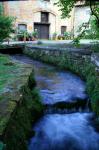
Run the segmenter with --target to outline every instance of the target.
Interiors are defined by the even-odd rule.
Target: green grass
[[[11,89],[11,83],[12,85],[15,81],[20,79],[20,76],[24,75],[25,68],[23,64],[19,64],[15,62],[13,62],[9,56],[0,54],[0,94],[9,89],[10,87]],[[17,85],[17,82],[16,83]]]
[[[1,94],[8,85],[9,84],[13,81],[12,80],[16,78],[16,73],[15,75],[16,71],[17,69],[18,71],[18,65],[11,62],[11,61],[10,57],[2,55],[0,55],[0,92]]]
[[[32,123],[35,123],[39,117],[43,114],[43,106],[41,103],[39,94],[37,89],[35,88],[36,84],[34,77],[34,73],[32,69],[33,69],[31,65],[14,62],[13,64],[13,62],[9,56],[5,55],[0,55],[0,105],[1,103],[0,112],[0,135],[2,138],[2,142],[6,145],[6,149],[9,150],[27,150],[27,139],[33,134],[32,127]],[[10,88],[10,92],[5,93],[5,89],[6,89]],[[20,96],[21,93],[21,98]]]

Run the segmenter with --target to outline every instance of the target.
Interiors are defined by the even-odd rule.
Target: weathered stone
[[[99,71],[99,53],[95,53],[91,55],[91,60],[96,66]]]

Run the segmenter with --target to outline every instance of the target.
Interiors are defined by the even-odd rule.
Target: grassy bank
[[[6,87],[9,82],[16,78],[16,74],[13,72],[16,71],[18,70],[18,66],[11,62],[11,60],[9,59],[10,58],[0,54],[0,93],[3,92],[4,88]]]
[[[99,118],[99,74],[97,70],[96,72],[96,67],[92,64],[90,60],[90,56],[84,55],[84,56],[80,54],[80,55],[74,52],[75,53],[71,53],[64,51],[66,52],[58,51],[56,52],[52,50],[51,51],[41,50],[34,50],[36,49],[30,50],[26,48],[27,49],[23,52],[26,54],[31,57],[35,59],[40,60],[46,63],[52,64],[60,68],[60,69],[69,70],[75,73],[80,76],[85,80],[86,80],[87,88],[87,92],[91,100],[91,106],[93,110]]]
[[[18,106],[14,111],[10,119],[8,125],[7,123],[7,127],[3,136],[3,140],[6,145],[6,149],[9,150],[27,150],[28,142],[27,142],[29,138],[35,134],[32,130],[32,126],[42,114],[43,112],[43,107],[40,101],[40,96],[39,98],[38,92],[35,87],[33,90],[32,88],[32,92],[26,85],[23,89],[22,87],[23,97],[21,99],[21,103],[18,104]]]
[[[1,55],[0,56],[0,142],[1,141],[0,144],[0,148],[3,149],[3,145],[2,144],[2,142],[5,146],[7,150],[27,150],[27,141],[30,136],[34,134],[32,130],[32,124],[42,115],[43,111],[43,107],[40,101],[40,97],[36,88],[36,82],[35,82],[33,69],[31,65],[23,64],[15,62],[13,62],[9,56]]]

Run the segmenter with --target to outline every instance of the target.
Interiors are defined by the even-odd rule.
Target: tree
[[[14,29],[13,31],[13,26],[14,18],[12,17],[10,17],[2,15],[0,17],[0,42],[3,42],[5,40],[3,39],[9,38],[10,34],[13,33]]]
[[[4,14],[3,13],[3,4],[4,3],[0,2],[0,15]]]
[[[85,2],[85,4],[90,6],[91,12],[92,15],[95,16],[98,26],[99,26],[99,1],[97,0],[84,0],[86,1],[82,0],[56,0],[58,1],[54,4],[57,4],[60,8],[60,9],[62,12],[62,16],[63,18],[68,17],[70,12],[74,6],[78,1],[83,2]]]
[[[83,37],[83,38],[99,39],[99,27],[97,26],[96,18],[94,16],[91,17],[89,21],[89,23],[87,28],[87,22],[84,26],[84,22],[81,27],[79,28],[80,33],[82,33],[82,36],[81,37]],[[83,32],[82,32],[82,29],[83,29]],[[84,28],[85,27],[85,28]],[[84,28],[84,29],[83,28]]]
[[[13,23],[15,19],[13,17],[5,16],[4,15],[3,9],[4,11],[3,7],[3,3],[1,1],[0,3],[0,43],[2,43],[5,39],[9,38],[10,34],[14,31],[13,28]]]

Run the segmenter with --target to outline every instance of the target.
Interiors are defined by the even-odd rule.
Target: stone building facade
[[[13,16],[16,17],[15,27],[22,30],[27,30],[28,32],[32,32],[36,30],[38,31],[38,34],[39,38],[46,39],[50,38],[55,33],[57,33],[59,35],[64,33],[65,31],[70,32],[76,32],[76,28],[77,28],[79,23],[80,23],[81,18],[85,20],[86,16],[86,12],[85,14],[82,12],[86,10],[81,8],[82,7],[77,7],[81,5],[79,5],[72,10],[70,18],[62,19],[61,17],[61,13],[56,5],[54,5],[54,2],[57,0],[29,0],[25,1],[10,1],[4,2],[4,11],[5,15]],[[79,16],[82,15],[84,15],[83,16]]]
[[[79,28],[79,25],[80,27],[83,23],[87,23],[89,21],[91,14],[91,12],[90,7],[82,4],[77,3],[79,4],[75,5],[74,12],[74,24],[73,22],[74,28],[74,34],[77,35],[78,33],[77,32]]]
[[[15,26],[24,30],[25,29],[27,29],[28,32],[31,32],[37,29],[39,33],[39,38],[48,38],[52,36],[53,34],[54,33],[61,34],[66,31],[71,31],[72,29],[73,18],[65,19],[61,19],[61,12],[60,12],[58,7],[54,5],[55,0],[29,0],[27,1],[12,1],[4,2],[4,5],[5,15],[13,16],[16,17],[16,21]]]

